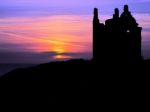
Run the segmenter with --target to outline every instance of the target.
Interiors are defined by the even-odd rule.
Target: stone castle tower
[[[141,52],[141,32],[142,28],[140,27],[138,27],[138,25],[134,17],[132,16],[130,11],[129,10],[127,5],[124,6],[124,11],[119,17],[119,10],[116,8],[113,15],[113,18],[105,21],[105,24],[101,23],[98,17],[98,9],[96,8],[94,9],[93,28],[93,60],[96,61],[111,60],[117,61],[121,60],[130,61],[137,61],[142,59]]]

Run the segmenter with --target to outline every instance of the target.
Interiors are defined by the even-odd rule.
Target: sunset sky
[[[92,28],[93,8],[95,7],[99,8],[99,16],[101,21],[104,22],[104,20],[112,17],[113,12],[114,8],[118,7],[122,13],[124,3],[125,4],[128,4],[132,13],[137,20],[140,26],[143,27],[142,37],[142,42],[143,56],[146,58],[150,58],[150,6],[150,0],[1,0],[0,7],[0,63],[43,63],[55,60],[65,59],[72,58],[92,58]]]

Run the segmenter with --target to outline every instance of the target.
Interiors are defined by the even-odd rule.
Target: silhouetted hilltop
[[[88,61],[80,59],[76,59],[76,60],[63,61],[59,62],[54,62],[43,64],[37,66],[24,69],[17,69],[4,75],[1,79],[5,79],[10,80],[8,79],[15,80],[41,80],[46,79],[51,77],[55,77],[59,76],[62,77],[66,76],[71,77],[76,77],[80,75],[77,73],[75,73],[81,71],[79,72],[90,70],[92,66],[91,65],[92,62],[90,61]],[[76,74],[75,76],[71,76],[71,74]],[[84,73],[81,75],[85,75]]]
[[[27,68],[23,68],[14,70],[6,74],[0,78],[0,80],[16,80],[20,81],[20,80],[24,81],[28,80],[35,81],[39,81],[48,80],[52,78],[66,78],[66,79],[70,77],[71,79],[71,77],[75,79],[76,78],[87,78],[92,77],[91,73],[92,74],[98,77],[106,77],[100,74],[98,75],[95,74],[109,72],[109,70],[113,70],[115,72],[119,71],[119,69],[122,70],[131,70],[131,72],[135,70],[138,71],[140,71],[144,73],[144,70],[148,70],[148,69],[150,65],[150,60],[143,60],[139,62],[135,63],[129,63],[131,62],[124,63],[124,61],[123,61],[119,63],[112,63],[112,61],[108,62],[108,60],[105,60],[106,63],[96,63],[92,60],[75,59],[73,60],[53,62],[42,64],[35,66]],[[138,69],[139,68],[141,69]],[[103,72],[104,71],[106,72]]]

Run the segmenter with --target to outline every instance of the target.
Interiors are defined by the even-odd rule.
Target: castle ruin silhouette
[[[141,34],[142,28],[137,26],[139,25],[138,24],[133,16],[129,10],[128,5],[124,5],[124,11],[119,17],[119,10],[117,7],[114,11],[113,18],[105,21],[105,24],[101,23],[98,17],[98,9],[94,8],[93,28],[93,60],[97,62],[105,60],[114,61],[135,61],[139,61],[142,59],[141,50]]]

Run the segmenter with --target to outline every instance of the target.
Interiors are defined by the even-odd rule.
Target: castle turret
[[[117,8],[115,8],[114,12],[113,19],[119,19],[119,9]]]
[[[99,22],[98,13],[98,9],[96,8],[94,8],[94,21],[95,21]]]
[[[101,42],[103,41],[101,40],[103,36],[104,26],[104,24],[101,24],[98,17],[98,9],[96,8],[94,8],[94,12],[93,25],[93,58],[96,62],[97,61],[101,58],[99,58],[101,54],[100,51],[101,45],[100,41]]]

